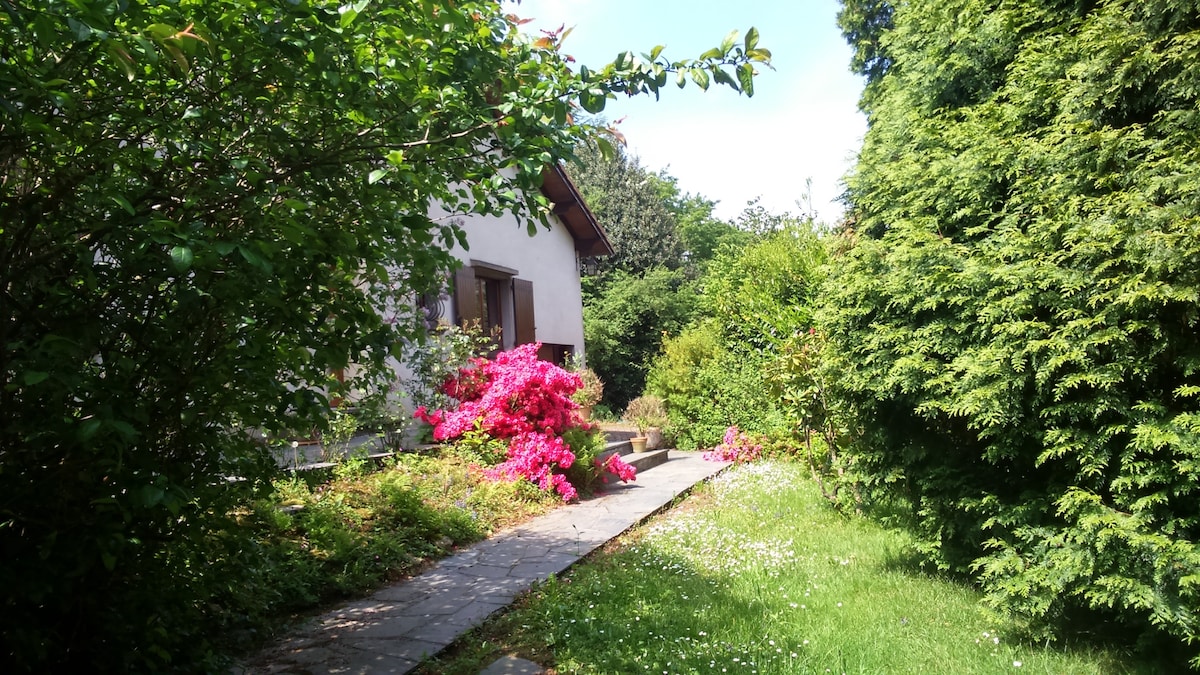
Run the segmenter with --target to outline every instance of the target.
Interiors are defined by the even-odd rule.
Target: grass
[[[500,655],[512,652],[552,668],[559,675],[570,673],[1112,673],[1145,670],[1125,652],[1095,648],[1062,649],[1021,642],[1018,627],[982,613],[978,593],[962,584],[926,575],[907,562],[911,542],[903,535],[859,518],[845,518],[827,507],[800,465],[762,462],[731,469],[676,508],[611,546],[559,579],[540,585],[509,612],[465,637],[445,656],[422,666],[422,674],[474,675]]]

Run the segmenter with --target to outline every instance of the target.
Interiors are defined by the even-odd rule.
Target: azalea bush
[[[726,430],[721,443],[711,450],[703,453],[703,459],[710,461],[722,461],[739,463],[750,462],[761,458],[763,451],[763,447],[760,441],[749,434],[741,431],[735,426],[730,426]]]
[[[572,483],[566,472],[577,463],[577,450],[591,443],[584,438],[596,430],[580,418],[572,397],[583,385],[580,376],[537,358],[538,343],[530,343],[499,354],[493,359],[476,358],[443,384],[443,392],[458,402],[456,408],[430,411],[425,407],[418,407],[414,416],[431,424],[435,441],[454,440],[476,432],[508,441],[507,458],[487,473],[495,479],[529,479],[544,490],[553,490],[567,502],[577,497],[580,484],[606,470],[625,480],[633,480],[636,471],[617,457],[601,462],[597,456],[587,466],[586,477]]]

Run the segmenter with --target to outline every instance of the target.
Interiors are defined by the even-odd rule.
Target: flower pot
[[[646,436],[636,436],[629,439],[633,452],[637,453],[646,452],[647,450],[647,442],[648,440]]]
[[[592,416],[593,406],[580,406],[577,410],[580,417],[584,421],[590,421]]]

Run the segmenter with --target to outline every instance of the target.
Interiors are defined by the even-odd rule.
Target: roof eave
[[[580,256],[585,257],[612,255],[614,251],[603,229],[562,166],[558,164],[547,165],[543,171],[542,193],[552,202],[554,214],[565,224],[575,243],[575,247]]]

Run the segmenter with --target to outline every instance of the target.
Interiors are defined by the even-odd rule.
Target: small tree
[[[0,622],[5,670],[159,671],[210,660],[212,627],[228,622],[257,561],[227,517],[272,465],[252,429],[274,436],[323,424],[336,383],[328,374],[357,363],[359,378],[347,386],[370,388],[387,372],[386,361],[413,332],[411,295],[433,288],[453,264],[446,248],[464,236],[452,223],[428,218],[433,203],[452,213],[523,213],[533,234],[550,206],[538,191],[544,166],[568,158],[577,144],[604,134],[571,121],[577,106],[598,113],[609,97],[659,92],[675,74],[750,90],[754,63],[768,62],[753,30],[740,42],[731,37],[703,60],[670,62],[657,49],[646,59],[627,53],[602,68],[572,70],[554,34],[529,39],[497,2],[277,2],[262,0],[184,0],[153,3],[119,0],[49,0],[37,3],[4,2],[0,14],[0,533],[0,578],[21,581],[5,585]]]

